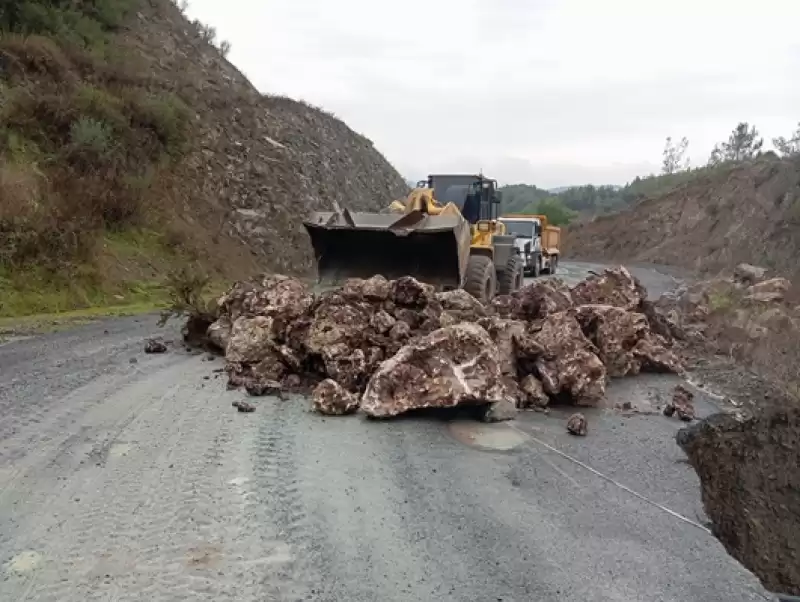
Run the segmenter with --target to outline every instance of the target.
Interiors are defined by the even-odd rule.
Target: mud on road
[[[589,436],[572,438],[563,430],[565,415],[524,413],[513,424],[487,425],[440,415],[413,416],[389,422],[327,418],[311,413],[307,398],[258,398],[256,413],[242,415],[230,406],[242,394],[226,390],[217,362],[176,349],[162,355],[142,354],[143,339],[161,333],[154,318],[127,318],[0,345],[0,599],[21,601],[312,600],[328,601],[423,600],[614,600],[737,601],[769,599],[754,577],[736,563],[704,528],[697,478],[673,440],[680,423],[649,412],[666,400],[678,377],[644,376],[611,382],[606,407],[588,410]],[[672,278],[647,270],[644,283],[655,295],[672,286]],[[581,279],[594,264],[563,264],[560,277]],[[698,391],[696,406],[701,416],[715,409]],[[622,414],[613,406],[631,400],[641,412]]]

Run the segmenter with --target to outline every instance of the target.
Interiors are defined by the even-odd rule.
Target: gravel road
[[[358,418],[325,418],[309,413],[307,399],[258,398],[254,414],[238,414],[230,405],[243,394],[227,391],[218,370],[223,364],[180,349],[155,357],[142,354],[142,339],[158,332],[155,318],[127,318],[88,325],[66,332],[0,344],[0,600],[69,602],[106,601],[231,601],[302,600],[351,602],[404,601],[742,601],[770,599],[752,576],[729,557],[704,527],[697,479],[672,439],[680,423],[652,413],[624,416],[612,409],[591,410],[589,436],[572,438],[564,430],[565,413],[524,414],[514,423],[491,425],[433,415],[378,422]],[[612,382],[608,402],[631,401],[642,410],[653,409],[675,383],[672,377],[645,377]],[[656,290],[672,287],[673,279],[643,268],[645,284]],[[563,264],[560,275],[575,279],[594,264]],[[701,402],[701,414],[714,408]]]

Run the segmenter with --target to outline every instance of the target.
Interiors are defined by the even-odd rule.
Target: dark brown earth
[[[713,531],[731,554],[760,577],[767,588],[776,592],[800,595],[800,468],[800,407],[772,408],[755,417],[736,414],[718,414],[682,430],[677,434],[677,442],[684,450],[701,480],[704,506],[713,524]]]

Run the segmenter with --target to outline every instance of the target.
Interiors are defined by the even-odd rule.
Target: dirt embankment
[[[697,178],[666,193],[643,201],[622,212],[573,225],[566,229],[564,238],[565,256],[630,262],[635,261],[675,265],[711,273],[726,270],[731,271],[738,263],[747,262],[766,267],[775,272],[796,279],[800,274],[796,258],[800,249],[800,160],[782,160],[765,158],[751,163],[698,174]]]
[[[677,440],[700,478],[704,506],[717,536],[729,552],[760,578],[765,586],[778,593],[800,594],[800,448],[800,414],[797,342],[800,338],[800,307],[788,296],[792,283],[781,277],[765,279],[765,269],[742,263],[731,276],[701,281],[662,297],[653,306],[667,330],[688,343],[687,350],[696,356],[696,372],[734,396],[738,411],[715,415],[678,433]]]

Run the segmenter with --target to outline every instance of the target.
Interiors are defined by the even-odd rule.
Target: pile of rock
[[[372,417],[391,417],[413,409],[467,405],[485,406],[487,420],[510,419],[518,407],[543,407],[552,401],[582,406],[595,406],[604,395],[607,379],[649,371],[682,372],[681,360],[671,348],[671,337],[656,332],[649,318],[645,289],[622,266],[588,278],[571,289],[558,278],[538,280],[511,295],[497,297],[486,307],[462,290],[440,292],[410,277],[389,281],[380,276],[346,281],[344,287],[314,295],[300,280],[275,274],[257,282],[238,282],[218,301],[219,315],[207,332],[210,342],[225,353],[230,387],[243,387],[254,396],[283,388],[313,386],[313,407],[324,414],[343,415],[359,410]]]
[[[695,282],[664,295],[648,308],[648,316],[659,332],[665,332],[672,337],[694,343],[705,343],[710,341],[716,344],[732,341],[753,342],[777,332],[797,332],[800,328],[800,308],[789,302],[791,282],[783,277],[766,278],[766,269],[748,264],[739,264],[731,276],[722,276]]]

